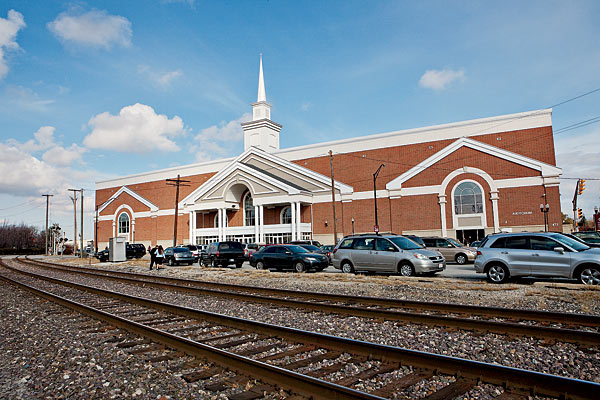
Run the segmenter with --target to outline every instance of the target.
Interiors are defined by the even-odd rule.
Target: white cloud
[[[419,81],[419,85],[423,87],[428,88],[435,90],[444,90],[451,83],[457,80],[464,80],[465,73],[463,69],[458,70],[444,69],[442,70],[427,70],[421,77]]]
[[[182,71],[178,69],[170,71],[157,72],[152,70],[149,66],[145,65],[138,65],[138,73],[151,81],[152,84],[166,90],[170,86],[172,82],[179,78],[183,75]]]
[[[54,21],[47,23],[48,29],[57,37],[63,41],[86,46],[98,47],[109,49],[114,45],[118,45],[126,47],[130,45],[132,36],[131,23],[127,18],[115,15],[109,15],[106,11],[94,10],[83,13],[72,10],[72,11],[60,13]]]
[[[118,116],[105,112],[92,117],[88,123],[94,129],[84,140],[84,145],[91,148],[98,148],[123,152],[142,153],[154,150],[169,151],[178,151],[178,147],[170,138],[182,134],[184,130],[183,122],[180,117],[175,116],[170,120],[166,115],[156,114],[152,107],[138,103],[124,107],[120,111]]]
[[[0,98],[0,108],[10,113],[14,112],[16,106],[17,107],[24,110],[36,112],[43,112],[47,111],[49,105],[55,102],[53,99],[42,99],[34,90],[20,86],[9,85],[4,89]]]
[[[68,166],[72,164],[76,161],[83,162],[82,157],[83,153],[87,151],[86,149],[79,146],[73,143],[69,148],[65,148],[60,146],[55,146],[51,148],[42,155],[42,160],[50,164],[63,167]]]
[[[17,34],[20,29],[26,26],[24,19],[22,14],[12,9],[8,11],[7,19],[0,18],[0,79],[4,77],[8,72],[8,67],[4,58],[5,49],[17,49],[20,47],[15,40]]]
[[[35,139],[31,139],[23,143],[18,142],[14,139],[8,139],[7,143],[12,146],[24,152],[31,153],[39,151],[46,150],[55,145],[54,140],[54,136],[55,128],[51,126],[43,126],[38,129],[34,134]]]
[[[238,119],[227,122],[221,122],[218,126],[214,125],[204,129],[194,138],[194,144],[190,149],[191,152],[196,154],[196,161],[204,161],[217,158],[222,157],[233,151],[243,138],[243,130],[240,124],[251,120],[251,113],[245,113]]]

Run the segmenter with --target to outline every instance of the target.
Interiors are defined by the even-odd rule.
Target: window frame
[[[123,211],[118,215],[117,220],[117,235],[129,235],[131,231],[131,218],[128,213]],[[124,216],[127,218],[126,225],[127,229],[128,230],[124,231],[121,230],[122,226],[121,217]]]
[[[452,201],[453,213],[455,216],[459,215],[463,216],[468,215],[478,215],[485,214],[485,203],[483,195],[485,191],[479,182],[470,179],[466,179],[459,182],[455,185],[452,191]],[[460,195],[457,193],[462,185],[467,183],[473,184],[473,187],[478,189],[480,193],[474,193],[474,202],[473,207],[475,208],[474,212],[463,212],[463,204],[461,200],[460,204],[460,209],[457,200],[462,197],[462,190]],[[477,197],[479,195],[479,200]],[[478,199],[480,202],[478,204]]]
[[[292,222],[292,217],[291,206],[286,206],[281,210],[280,215],[280,224],[291,224]],[[286,222],[284,219],[285,214],[289,209],[289,222]]]

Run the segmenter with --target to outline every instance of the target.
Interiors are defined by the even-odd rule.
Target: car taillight
[[[217,249],[216,256],[218,257],[219,256],[219,252]]]
[[[334,255],[335,254],[337,250],[337,248],[333,250]]]
[[[476,254],[478,255],[476,256],[478,256],[482,255],[481,251],[478,250]]]

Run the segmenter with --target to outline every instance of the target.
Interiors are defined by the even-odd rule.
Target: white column
[[[222,232],[222,239],[220,240],[226,240],[227,228],[227,216],[226,212],[227,210],[228,209],[224,208],[222,210],[222,219],[223,223]]]
[[[265,243],[264,224],[264,209],[263,205],[260,205],[259,208],[260,221],[259,230],[259,239],[260,243]]]
[[[296,214],[297,212],[296,221],[296,240],[300,240],[302,239],[301,232],[300,223],[301,225],[301,204],[299,201],[296,205]]]
[[[446,211],[446,195],[439,195],[438,198],[439,198],[441,222],[442,234],[443,238],[447,236]]]
[[[113,220],[112,223],[112,237],[115,237],[116,235],[116,220]]]
[[[195,244],[195,212],[190,210],[189,215],[189,243],[191,244]]]
[[[255,242],[258,243],[260,242],[259,233],[260,216],[259,211],[259,206],[254,206],[255,224]]]
[[[296,204],[297,203],[293,202],[291,204],[291,227],[292,241],[297,240],[296,237]]]
[[[220,241],[222,240],[222,236],[223,228],[222,230],[223,225],[222,220],[222,209],[219,208],[217,211],[218,213],[217,217],[218,223],[218,240]]]
[[[494,227],[494,233],[499,233],[500,231],[499,225],[499,221],[498,202],[499,196],[497,191],[493,192],[491,192],[490,198],[492,202],[493,221]]]

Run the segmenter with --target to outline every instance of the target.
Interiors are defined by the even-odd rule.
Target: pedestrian
[[[151,249],[149,245],[150,260],[151,258],[150,265],[150,270],[152,270],[153,265],[156,263],[158,269],[158,264],[156,261],[156,257],[157,247],[155,246],[152,248]]]
[[[163,269],[162,264],[163,264],[164,256],[164,250],[162,246],[163,245],[158,245],[158,247],[156,253],[156,259],[157,269]]]

